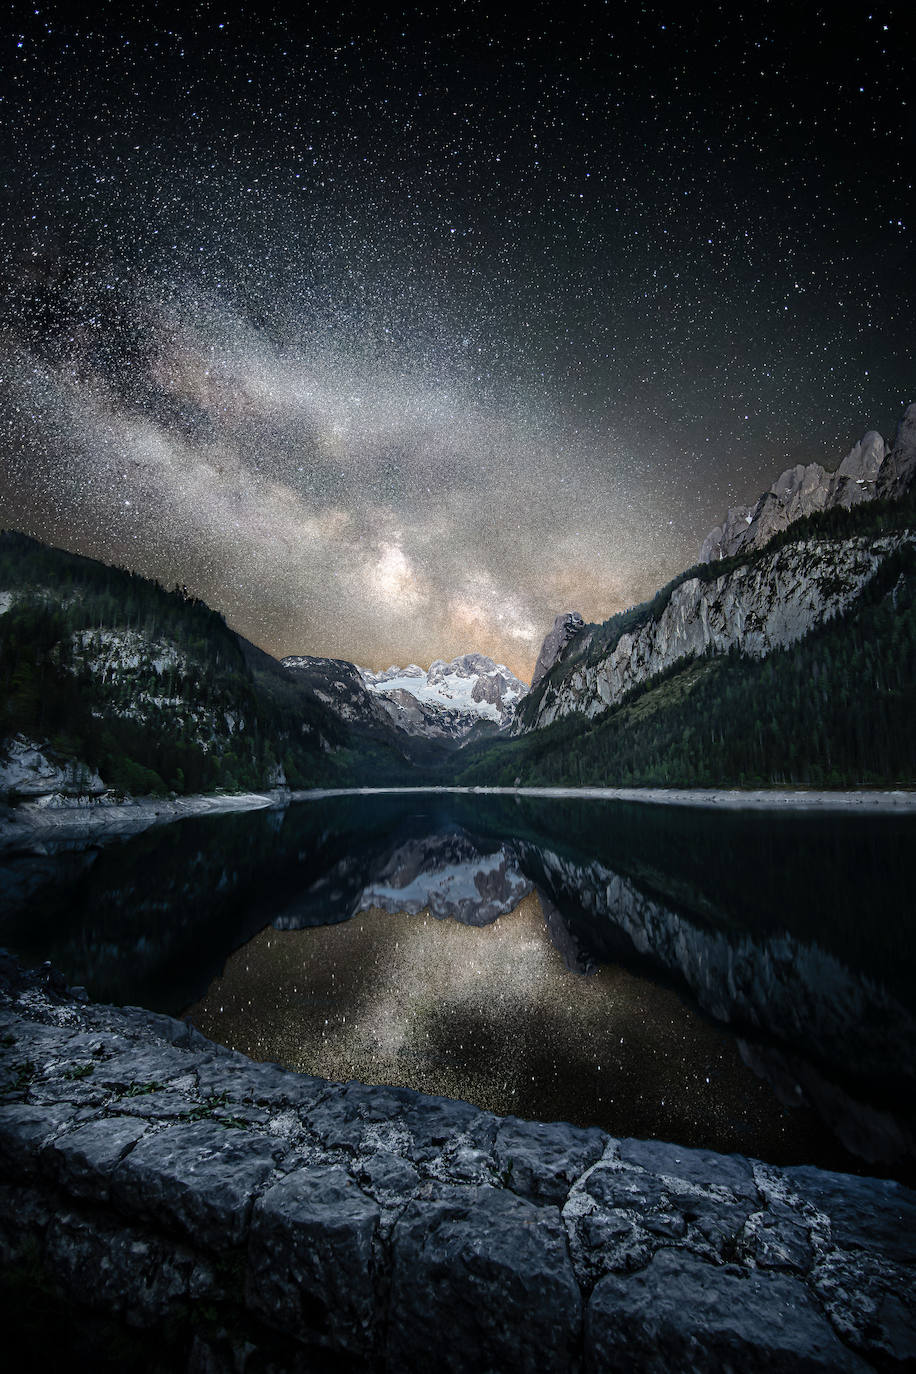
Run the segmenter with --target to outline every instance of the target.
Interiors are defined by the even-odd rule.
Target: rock
[[[466,1104],[399,1089],[325,1083],[190,1041],[182,1048],[158,1019],[75,1001],[50,968],[26,975],[0,957],[0,1065],[18,1098],[0,1111],[0,1260],[33,1273],[36,1261],[77,1311],[155,1331],[169,1328],[208,1370],[283,1372],[339,1368],[522,1371],[600,1369],[862,1369],[860,1355],[881,1369],[916,1360],[916,1293],[912,1290],[916,1195],[896,1184],[799,1168],[786,1169],[661,1142],[611,1141],[600,1131],[498,1118]],[[584,1347],[582,1296],[593,1293]]]
[[[87,1215],[66,1207],[53,1216],[47,1230],[44,1249],[45,1262],[73,1302],[99,1312],[126,1317],[131,1325],[160,1330],[187,1310],[189,1304],[221,1296],[212,1267],[186,1245],[155,1235],[141,1235],[111,1216]]]
[[[817,463],[799,464],[784,471],[753,506],[731,508],[722,524],[712,530],[701,545],[700,562],[707,562],[760,548],[772,537],[795,521],[818,511],[839,507],[847,508],[889,493],[884,478],[887,447],[881,435],[873,430],[867,432],[832,473]]]
[[[373,1244],[380,1216],[378,1205],[366,1196],[341,1167],[298,1169],[267,1190],[253,1207],[246,1284],[247,1303],[270,1323],[309,1342],[354,1355],[368,1355],[373,1343],[375,1310]]]
[[[751,1163],[741,1155],[725,1156],[709,1150],[682,1147],[659,1141],[642,1141],[626,1139],[619,1142],[618,1153],[620,1158],[653,1173],[699,1185],[703,1189],[726,1189],[730,1195],[747,1200],[755,1204],[760,1203]]]
[[[870,483],[875,482],[888,451],[887,446],[881,435],[873,430],[867,432],[861,441],[856,444],[837,469],[837,476],[841,478],[864,481]]]
[[[255,1064],[244,1056],[209,1055],[196,1061],[196,1074],[198,1090],[203,1097],[224,1094],[239,1101],[265,1107],[280,1108],[288,1107],[306,1111],[339,1089],[331,1087],[327,1081],[305,1074],[292,1074],[276,1065],[263,1063]]]
[[[147,1122],[126,1116],[113,1116],[94,1120],[57,1138],[50,1148],[56,1164],[59,1181],[73,1197],[84,1197],[101,1201],[108,1201],[110,1177],[114,1169],[148,1129]]]
[[[73,760],[55,759],[49,746],[29,739],[22,735],[16,735],[6,741],[0,754],[0,794],[13,798],[98,796],[106,791],[106,785],[97,774],[86,765]]]
[[[187,1057],[180,1048],[162,1044],[142,1043],[129,1046],[98,1064],[93,1076],[95,1082],[125,1096],[143,1094],[160,1089],[172,1080],[187,1073]]]
[[[497,1169],[506,1186],[515,1192],[530,1199],[561,1203],[565,1200],[573,1183],[601,1157],[609,1138],[604,1132],[596,1128],[581,1128],[561,1123],[542,1124],[510,1117],[501,1119],[496,1136],[494,1148]]]
[[[673,1370],[752,1374],[790,1374],[815,1371],[865,1371],[870,1367],[844,1348],[798,1279],[762,1274],[743,1275],[733,1267],[713,1267],[696,1258],[661,1249],[644,1271],[625,1277],[609,1275],[597,1283],[586,1316],[586,1369],[592,1374],[605,1371],[666,1374]]]
[[[757,1213],[749,1218],[742,1236],[742,1248],[753,1257],[756,1265],[761,1269],[775,1269],[808,1273],[813,1266],[814,1253],[807,1230],[802,1226],[784,1217],[767,1213]]]
[[[912,403],[906,410],[897,430],[894,443],[878,478],[878,493],[881,497],[896,499],[903,495],[910,488],[916,476],[916,403]]]
[[[390,1207],[399,1205],[417,1189],[421,1177],[414,1167],[401,1157],[382,1149],[367,1156],[356,1169],[359,1183],[370,1196]]]
[[[452,1190],[434,1201],[411,1201],[394,1230],[392,1245],[392,1285],[387,1360],[390,1370],[436,1368],[456,1374],[477,1374],[481,1371],[563,1371],[574,1367],[582,1305],[567,1251],[566,1237],[557,1211],[491,1188]]]
[[[543,642],[537,659],[531,685],[533,689],[540,681],[562,657],[568,645],[580,632],[584,627],[585,622],[579,612],[569,612],[556,616],[552,630],[548,632]]]
[[[52,1104],[28,1104],[14,1103],[0,1105],[0,1166],[7,1177],[30,1177],[38,1172],[40,1151],[72,1116],[72,1108],[68,1103]]]
[[[342,1090],[329,1096],[308,1113],[306,1125],[326,1147],[349,1149],[355,1153],[370,1148],[381,1148],[415,1162],[428,1161],[440,1155],[451,1139],[460,1132],[469,1130],[485,1114],[469,1104],[416,1093],[409,1089],[396,1087],[371,1088],[352,1082]]]
[[[113,1172],[111,1188],[113,1198],[120,1207],[176,1226],[194,1241],[219,1252],[227,1245],[238,1245],[244,1240],[254,1199],[266,1183],[285,1148],[280,1142],[247,1131],[228,1129],[210,1120],[171,1125],[157,1133],[144,1137]]]
[[[839,1246],[878,1252],[893,1262],[916,1263],[916,1193],[893,1180],[862,1179],[821,1170],[807,1165],[784,1169],[785,1177],[804,1199],[829,1216],[833,1243]]]
[[[816,627],[848,610],[888,557],[915,539],[911,531],[877,538],[811,539],[789,544],[712,578],[690,577],[674,586],[666,603],[608,644],[599,657],[580,658],[558,671],[544,687],[536,706],[512,727],[516,732],[540,728],[574,712],[592,719],[619,703],[628,693],[682,660],[736,649],[753,658],[762,658],[803,638]]]

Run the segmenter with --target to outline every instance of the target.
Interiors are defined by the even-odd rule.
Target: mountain
[[[396,726],[408,734],[462,743],[473,734],[505,729],[511,722],[516,706],[528,692],[528,687],[504,666],[483,655],[471,653],[447,662],[436,660],[426,672],[415,664],[402,668],[395,666],[377,674],[363,669],[358,670],[366,687]]]
[[[904,530],[879,538],[809,538],[782,544],[731,566],[720,562],[706,565],[635,614],[627,624],[584,628],[568,648],[560,671],[544,677],[537,699],[532,698],[518,718],[517,729],[537,729],[574,712],[593,718],[621,702],[629,693],[683,661],[707,654],[723,654],[733,650],[760,659],[803,638],[816,627],[849,609],[871,578],[891,555],[916,542],[916,530]]]
[[[279,661],[238,634],[202,602],[125,571],[45,545],[24,534],[0,532],[0,795],[12,800],[31,797],[200,792],[221,789],[391,784],[431,780],[430,771],[446,768],[448,755],[472,736],[502,730],[526,689],[507,669],[478,654],[432,665],[428,673],[416,667],[366,675],[347,661],[300,655]]]
[[[891,450],[882,456],[868,500],[837,500],[806,515],[786,505],[786,525],[729,556],[704,561],[675,578],[651,600],[595,626],[574,615],[558,617],[540,655],[537,680],[515,713],[511,742],[495,741],[489,750],[470,749],[458,774],[461,783],[666,785],[687,786],[794,784],[820,786],[916,781],[916,417],[916,406],[909,407]],[[853,452],[860,467],[881,449],[867,437]]]
[[[346,721],[390,728],[388,713],[368,690],[361,671],[349,661],[315,656],[298,655],[284,657],[280,662],[284,670],[307,688],[332,711]]]
[[[479,654],[374,673],[337,659],[298,656],[279,662],[231,630],[220,615],[185,593],[14,533],[0,534],[0,793],[12,798],[66,794],[196,792],[220,789],[445,783],[670,785],[675,786],[916,784],[916,406],[909,406],[889,451],[877,434],[866,435],[831,475],[816,465],[788,470],[743,518],[714,530],[715,553],[670,581],[653,599],[596,625],[573,612],[558,616],[542,647],[530,692],[508,669]]]
[[[760,548],[796,520],[823,510],[849,507],[884,497],[898,497],[909,484],[916,459],[916,407],[916,403],[908,408],[898,428],[894,444],[889,448],[879,433],[869,430],[832,473],[817,463],[795,466],[784,471],[752,507],[732,507],[722,524],[711,531],[704,541],[700,553],[703,562],[735,556],[743,551]]]
[[[586,624],[579,612],[569,612],[556,616],[552,630],[546,636],[540,649],[532,679],[532,689],[536,686],[559,660],[570,641],[575,638]]]
[[[257,787],[331,785],[409,777],[412,764],[384,713],[363,719],[335,708],[310,684],[231,630],[221,616],[202,602],[125,571],[45,545],[21,533],[0,533],[0,792],[12,796],[98,793],[108,789],[128,793],[186,792]]]
[[[540,651],[532,691],[515,716],[513,732],[537,729],[574,712],[594,717],[614,707],[650,680],[691,657],[735,651],[757,659],[797,642],[818,626],[847,611],[885,560],[916,539],[906,495],[916,466],[916,404],[908,409],[889,453],[879,435],[869,433],[832,475],[815,464],[786,472],[734,528],[729,520],[707,537],[702,562],[671,581],[650,601],[620,614],[601,625],[586,625],[575,612],[557,618]]]

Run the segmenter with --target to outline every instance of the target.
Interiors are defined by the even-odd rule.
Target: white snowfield
[[[359,669],[367,688],[378,695],[391,698],[393,693],[405,692],[423,705],[451,713],[468,715],[500,724],[505,723],[513,707],[527,692],[528,688],[507,667],[479,654],[468,654],[448,663],[436,660],[427,671],[414,664],[403,667],[393,666],[383,672],[376,673],[363,669]]]

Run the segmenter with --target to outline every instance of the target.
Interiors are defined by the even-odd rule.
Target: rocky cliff
[[[871,430],[853,448],[834,473],[817,463],[799,464],[784,471],[753,506],[731,508],[722,524],[710,532],[700,550],[700,561],[706,561],[734,556],[742,551],[758,548],[794,521],[815,512],[839,506],[845,508],[873,499],[878,495],[878,480],[888,449],[880,434]]]
[[[800,640],[816,626],[848,609],[884,561],[904,544],[916,541],[915,534],[906,533],[878,539],[821,540],[811,539],[785,544],[717,577],[691,577],[676,586],[658,615],[648,613],[633,630],[625,630],[599,654],[589,653],[596,627],[587,627],[571,643],[568,667],[549,678],[523,725],[535,729],[574,712],[594,717],[620,701],[627,693],[687,657],[736,649],[757,658]]]
[[[279,663],[288,674],[307,688],[326,706],[345,721],[358,723],[372,727],[391,727],[388,715],[373,695],[368,691],[358,668],[349,661],[306,655],[284,657]]]
[[[19,1293],[40,1282],[44,1322],[32,1333],[32,1361],[56,1357],[53,1313],[145,1356],[158,1349],[169,1369],[202,1371],[341,1369],[379,1371],[439,1368],[456,1373],[688,1368],[801,1371],[897,1369],[916,1359],[916,1195],[897,1183],[764,1163],[661,1143],[612,1139],[600,1130],[495,1117],[468,1104],[391,1088],[331,1083],[250,1061],[207,1041],[186,1024],[142,1011],[86,1005],[48,969],[28,976],[6,959],[0,967],[3,1103],[0,1107],[0,1255]],[[8,1353],[16,1326],[8,1318],[3,1340]]]
[[[832,473],[817,463],[795,466],[784,471],[753,506],[731,508],[725,520],[706,537],[700,552],[700,561],[720,559],[762,547],[775,535],[800,518],[838,507],[847,508],[878,498],[899,496],[910,484],[916,464],[916,407],[916,403],[907,409],[899,425],[893,444],[889,447],[877,431],[868,431]]]
[[[757,659],[800,640],[819,624],[847,611],[883,561],[914,536],[908,528],[884,538],[799,533],[796,543],[784,534],[797,520],[833,510],[849,510],[875,500],[896,500],[907,495],[916,479],[916,403],[907,408],[890,449],[876,431],[864,435],[832,474],[816,463],[787,469],[753,507],[734,508],[704,542],[696,577],[683,574],[651,601],[613,618],[602,626],[586,625],[576,611],[558,616],[542,645],[528,700],[523,702],[512,727],[515,734],[539,727],[576,711],[592,718],[618,702],[628,693],[687,657],[736,649]],[[767,547],[778,533],[785,536],[770,554]],[[728,560],[718,576],[715,564]]]
[[[532,680],[532,687],[537,685],[560,659],[569,643],[581,632],[585,624],[580,612],[569,612],[557,616],[552,629],[545,637],[538,656]]]

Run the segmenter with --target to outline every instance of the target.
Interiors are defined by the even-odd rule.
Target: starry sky
[[[0,524],[189,588],[269,652],[332,654],[375,668],[481,650],[529,678],[541,639],[557,613],[572,608],[599,620],[643,598],[696,557],[700,540],[731,504],[750,501],[795,461],[838,462],[868,427],[888,435],[914,398],[914,23],[909,5],[794,6],[530,3],[518,20],[471,1],[445,6],[310,6],[295,20],[270,7],[141,4],[126,19],[112,6],[10,5],[0,39]]]

